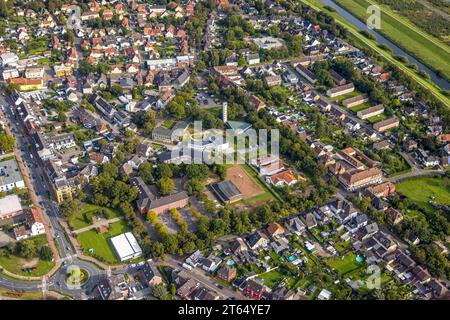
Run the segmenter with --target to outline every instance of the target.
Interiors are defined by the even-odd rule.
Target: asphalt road
[[[34,187],[39,204],[46,218],[50,223],[50,231],[59,249],[62,266],[55,274],[48,277],[44,277],[43,281],[23,281],[15,279],[11,279],[0,274],[0,286],[15,291],[32,291],[51,290],[63,293],[79,299],[85,298],[92,290],[101,278],[106,276],[106,271],[100,269],[92,263],[79,259],[73,251],[71,245],[68,240],[64,235],[63,229],[59,222],[59,216],[58,205],[49,198],[49,188],[43,178],[44,174],[41,167],[37,163],[38,155],[31,146],[34,142],[21,129],[19,123],[11,109],[7,100],[4,96],[0,95],[0,104],[3,108],[1,112],[4,119],[5,116],[17,142],[20,152],[22,158],[27,165],[31,180]],[[79,288],[69,288],[65,280],[68,272],[68,268],[73,265],[85,270],[89,275],[88,281]]]

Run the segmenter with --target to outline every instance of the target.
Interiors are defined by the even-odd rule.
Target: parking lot
[[[199,106],[203,108],[213,108],[219,106],[214,99],[215,97],[212,96],[205,92],[198,92],[195,96],[195,98]]]

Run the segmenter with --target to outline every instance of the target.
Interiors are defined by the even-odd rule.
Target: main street
[[[0,117],[9,128],[14,135],[18,147],[17,152],[26,167],[26,174],[29,178],[32,184],[32,197],[35,197],[38,206],[42,211],[44,218],[48,222],[50,237],[58,247],[59,256],[55,257],[57,271],[46,279],[44,277],[45,284],[44,289],[56,291],[79,298],[84,298],[86,293],[90,293],[101,277],[106,275],[106,271],[99,268],[94,264],[80,259],[73,250],[72,245],[66,236],[62,227],[59,221],[59,213],[58,206],[50,197],[49,187],[45,182],[43,169],[38,164],[38,154],[32,146],[34,143],[31,137],[27,136],[21,127],[6,97],[0,94],[0,104],[3,108],[0,112]],[[38,291],[43,289],[42,282],[36,281],[24,281],[0,275],[0,286],[15,291]],[[82,269],[86,270],[89,274],[89,278],[82,288],[68,288],[66,282],[67,268],[72,265],[77,266]]]

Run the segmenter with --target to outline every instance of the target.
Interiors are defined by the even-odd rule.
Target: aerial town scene
[[[450,300],[450,1],[440,0],[0,0],[0,300],[185,300],[261,300]]]

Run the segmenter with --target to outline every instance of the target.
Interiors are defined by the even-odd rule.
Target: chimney
[[[222,113],[223,117],[223,122],[226,123],[228,121],[227,116],[228,115],[227,110],[228,104],[229,103],[225,102],[223,104],[223,109]]]

